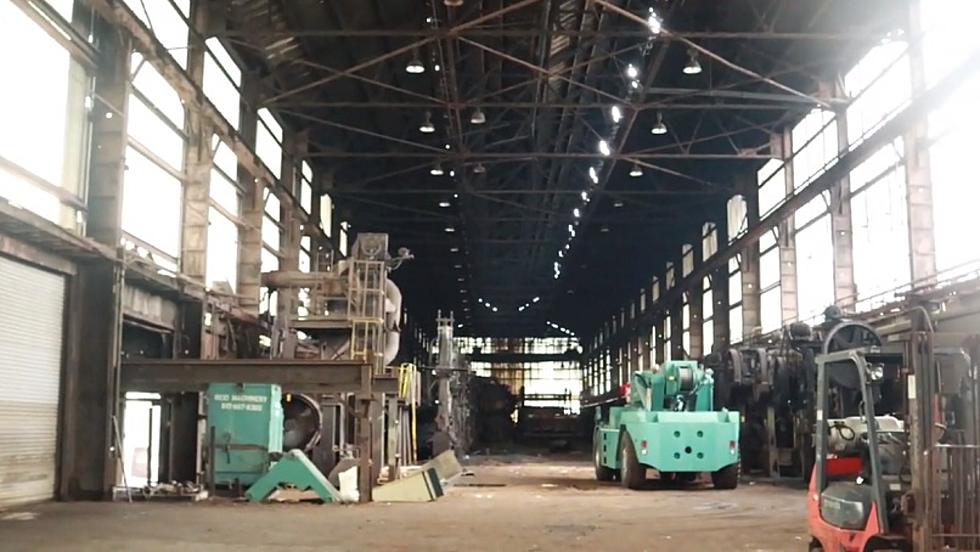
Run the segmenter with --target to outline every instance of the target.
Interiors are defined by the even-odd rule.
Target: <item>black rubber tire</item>
[[[820,543],[816,538],[812,538],[812,539],[808,547],[808,552],[824,552],[824,549]]]
[[[728,490],[734,489],[737,487],[740,475],[740,460],[734,464],[725,467],[718,471],[712,472],[711,477],[715,489]]]
[[[593,438],[593,459],[596,479],[599,481],[614,481],[617,471],[601,464],[601,441],[599,429],[597,428],[594,433]]]
[[[622,430],[619,437],[620,465],[620,477],[621,485],[627,489],[636,490],[642,488],[646,478],[646,468],[640,465],[636,453],[633,443],[628,431]]]

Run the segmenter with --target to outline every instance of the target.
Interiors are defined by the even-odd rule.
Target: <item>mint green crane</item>
[[[695,361],[669,361],[656,370],[636,372],[632,376],[626,406],[610,407],[606,421],[601,420],[602,409],[598,409],[593,448],[594,465],[597,479],[607,481],[619,478],[625,488],[636,489],[642,487],[648,469],[658,470],[662,478],[692,481],[701,473],[710,473],[715,488],[732,489],[737,486],[739,474],[738,446],[740,417],[739,412],[713,410],[714,381],[710,370],[706,370]]]

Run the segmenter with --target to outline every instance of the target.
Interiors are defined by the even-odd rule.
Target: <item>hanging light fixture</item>
[[[444,4],[448,7],[457,7],[462,6],[463,2],[463,0],[444,0]]]
[[[471,124],[477,125],[481,125],[486,123],[486,116],[484,112],[478,107],[477,107],[471,115],[471,119],[470,120]]]
[[[590,166],[588,171],[590,179],[591,179],[593,183],[598,184],[599,180],[599,177],[596,169],[594,166]]]
[[[636,79],[639,74],[637,67],[630,63],[626,70],[626,74],[628,78],[632,79]]]
[[[418,53],[418,50],[414,50],[413,55],[411,59],[406,66],[406,72],[413,74],[420,74],[425,72],[425,66],[423,65]]]
[[[603,139],[598,142],[598,149],[601,154],[605,156],[609,156],[611,154],[611,150],[609,145],[607,141]]]
[[[697,51],[691,49],[687,51],[689,59],[687,65],[683,69],[683,73],[689,75],[694,75],[698,74],[702,72],[702,68],[698,60],[698,55]]]
[[[637,164],[635,162],[629,173],[629,176],[634,178],[641,177],[643,174],[642,168]]]
[[[662,31],[663,21],[651,6],[649,10],[649,16],[647,22],[652,35],[657,37]]]
[[[655,135],[662,135],[667,133],[667,127],[663,120],[662,112],[657,112],[657,122],[651,129],[651,133]]]
[[[444,171],[441,166],[441,164],[437,162],[430,170],[430,174],[434,176],[440,176],[444,175]]]
[[[439,208],[448,208],[452,205],[449,201],[443,200],[438,203]]]
[[[427,111],[425,115],[424,119],[422,123],[419,127],[419,131],[422,133],[429,134],[434,133],[436,129],[431,119],[431,113]]]
[[[477,163],[477,164],[472,171],[476,174],[482,174],[486,173],[486,167],[481,163]]]
[[[619,123],[622,119],[622,111],[619,106],[615,105],[611,109],[611,117],[614,123]]]

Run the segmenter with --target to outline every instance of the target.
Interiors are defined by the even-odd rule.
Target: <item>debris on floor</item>
[[[407,477],[390,482],[373,490],[373,499],[377,502],[431,502],[444,495],[444,490],[437,472],[435,468],[430,468]]]
[[[4,513],[0,512],[0,521],[28,521],[36,519],[39,515],[35,512],[16,512]]]

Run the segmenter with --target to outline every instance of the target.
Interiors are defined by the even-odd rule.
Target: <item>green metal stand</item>
[[[340,497],[338,492],[308,458],[302,451],[294,449],[285,454],[269,471],[252,485],[246,493],[247,498],[254,502],[260,502],[265,500],[282,485],[289,485],[301,491],[312,490],[325,502],[340,502]]]

